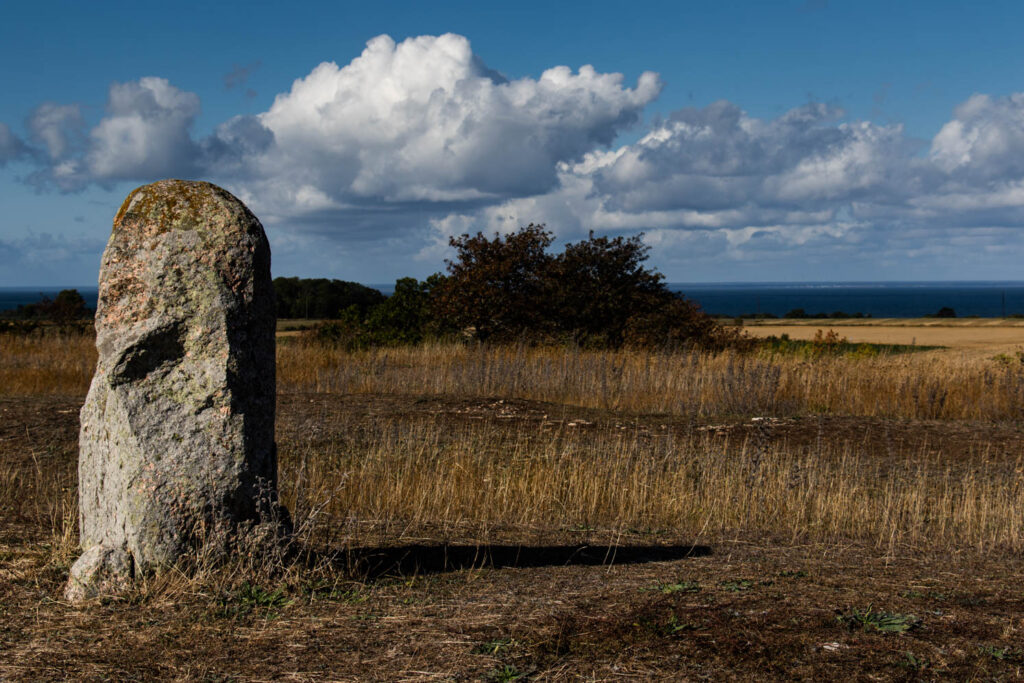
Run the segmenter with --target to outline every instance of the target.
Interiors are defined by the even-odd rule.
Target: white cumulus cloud
[[[136,82],[115,83],[110,89],[107,107],[108,114],[90,132],[91,146],[85,160],[90,177],[101,180],[156,178],[177,174],[192,168],[197,158],[197,150],[188,130],[201,108],[198,95],[175,88],[165,78],[145,77]]]
[[[656,97],[661,87],[655,74],[645,73],[634,88],[625,88],[620,74],[601,74],[588,65],[575,72],[566,67],[549,68],[538,79],[526,78],[509,81],[489,69],[473,54],[469,41],[460,35],[414,37],[397,44],[386,35],[370,40],[362,54],[344,67],[324,62],[282,94],[258,120],[273,134],[275,143],[259,164],[278,192],[294,197],[302,190],[327,197],[339,204],[370,201],[393,202],[454,202],[488,200],[542,193],[557,185],[557,162],[577,159],[597,146],[611,144],[622,129],[637,121],[644,106]]]
[[[948,173],[982,179],[1001,179],[1024,176],[1024,93],[1017,93],[1000,99],[981,94],[974,95],[955,109],[953,119],[946,123],[932,141],[930,157],[937,165]]]
[[[655,123],[639,141],[610,150],[591,152],[581,162],[560,164],[558,189],[541,195],[507,200],[470,213],[460,212],[431,221],[431,254],[456,225],[462,231],[504,232],[526,222],[545,222],[566,239],[577,239],[590,229],[611,233],[644,231],[666,261],[702,258],[712,253],[739,260],[780,256],[795,249],[806,256],[905,249],[904,235],[920,241],[931,235],[942,244],[980,234],[1007,236],[1009,228],[1024,227],[1024,98],[1024,94],[999,99],[976,95],[963,104],[928,146],[905,136],[902,126],[843,120],[841,110],[819,103],[804,105],[770,121],[752,117],[730,102],[680,110]]]
[[[84,124],[79,105],[61,105],[54,103],[42,103],[30,115],[27,123],[34,142],[42,144],[49,158],[54,161],[69,156],[82,142],[82,131]]]
[[[508,79],[485,66],[462,35],[412,37],[397,43],[385,34],[369,41],[363,53],[343,66],[326,61],[298,80],[261,115],[232,117],[204,139],[194,139],[189,131],[200,109],[199,97],[155,76],[110,86],[106,115],[88,133],[85,153],[71,156],[68,132],[77,121],[77,105],[42,105],[32,119],[33,139],[44,147],[50,159],[45,179],[66,190],[118,180],[150,180],[171,175],[202,175],[224,182],[255,201],[269,215],[284,217],[374,205],[414,206],[479,204],[544,193],[558,185],[557,164],[577,160],[595,149],[612,144],[621,131],[637,122],[645,106],[657,96],[662,86],[656,74],[647,71],[629,88],[620,73],[600,73],[590,66],[549,68],[537,78]]]
[[[599,191],[608,197],[611,207],[629,212],[669,210],[714,211],[752,207],[773,211],[782,208],[807,210],[824,202],[844,201],[866,193],[886,192],[899,177],[908,157],[907,146],[899,126],[878,126],[867,122],[835,123],[843,112],[823,104],[812,104],[797,108],[774,120],[766,121],[748,116],[734,104],[720,101],[702,109],[687,108],[676,112],[633,145],[624,148],[604,165],[590,170]]]

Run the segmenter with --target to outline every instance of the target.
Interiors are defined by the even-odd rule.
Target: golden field
[[[745,321],[744,329],[753,336],[762,337],[787,334],[794,339],[813,339],[817,330],[831,330],[855,343],[892,344],[930,346],[942,346],[949,350],[973,355],[1007,353],[1024,349],[1024,319],[944,319],[926,318],[922,319],[837,319]]]

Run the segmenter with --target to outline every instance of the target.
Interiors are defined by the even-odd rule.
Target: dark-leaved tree
[[[552,241],[552,234],[541,225],[531,224],[517,232],[488,239],[481,233],[450,238],[450,245],[456,249],[456,259],[446,261],[448,274],[432,291],[432,310],[443,325],[470,332],[479,340],[506,341],[542,333],[550,320],[547,310],[549,282],[548,273],[552,259],[546,252]]]
[[[649,253],[640,236],[607,238],[595,236],[591,230],[588,239],[566,245],[563,253],[555,257],[549,272],[550,296],[555,321],[559,329],[570,335],[579,344],[616,347],[623,344],[630,318],[649,314],[667,303],[673,297],[663,283],[663,275],[643,267]]]
[[[565,340],[591,347],[690,345],[717,348],[741,343],[742,333],[728,333],[695,304],[667,289],[660,274],[645,267],[649,252],[639,236],[607,238],[591,235],[585,240],[567,245],[563,253],[553,257],[546,252],[554,236],[541,225],[531,224],[514,233],[486,238],[480,233],[451,238],[450,243],[456,250],[456,258],[446,262],[449,274],[431,289],[432,310],[441,323],[472,334],[480,341],[532,341]]]
[[[429,321],[429,303],[430,289],[439,276],[432,276],[422,283],[414,278],[402,278],[396,281],[394,293],[370,311],[365,324],[365,332],[371,342],[378,345],[416,344],[422,341],[427,330]]]
[[[698,347],[709,350],[721,350],[727,348],[743,349],[752,347],[752,340],[738,327],[726,328],[701,310],[697,304],[680,295],[674,294],[655,309],[635,315],[629,319],[624,337],[625,345],[641,347]]]
[[[66,289],[60,291],[53,300],[45,295],[41,295],[39,300],[34,303],[19,305],[16,310],[5,312],[5,317],[27,320],[48,320],[60,323],[68,323],[92,317],[93,311],[87,307],[86,301],[76,289]]]
[[[86,301],[76,289],[66,289],[59,292],[50,305],[50,315],[52,319],[62,323],[91,317],[92,312],[87,306]]]

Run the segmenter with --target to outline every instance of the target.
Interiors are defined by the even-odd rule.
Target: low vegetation
[[[635,414],[661,414],[704,419],[722,416],[768,416],[837,415],[906,419],[1019,420],[1024,414],[1024,365],[985,358],[964,358],[950,353],[864,354],[803,354],[767,352],[654,352],[638,350],[597,351],[523,346],[480,347],[451,344],[347,352],[334,347],[295,343],[279,348],[280,383],[284,390],[352,394],[396,393],[435,396],[494,396],[534,400]]]
[[[310,532],[333,541],[346,534],[401,532],[412,536],[469,537],[489,541],[511,530],[523,534],[590,530],[603,533],[688,534],[693,542],[715,542],[738,535],[782,539],[789,543],[840,543],[857,541],[898,554],[908,549],[1016,552],[1024,551],[1024,487],[1013,479],[1023,462],[1018,454],[987,462],[983,467],[943,461],[941,454],[922,448],[867,458],[848,444],[827,440],[815,448],[789,448],[779,436],[796,432],[798,424],[765,419],[691,431],[674,421],[659,424],[648,419],[610,419],[600,414],[540,413],[537,405],[497,401],[463,408],[481,420],[322,416],[330,433],[309,443],[282,444],[284,499],[300,512],[319,505],[317,522]]]
[[[1024,415],[1024,368],[1015,355],[1000,354],[992,357],[962,357],[954,353],[928,352],[903,353],[908,348],[849,344],[843,341],[791,342],[793,348],[780,352],[775,343],[752,352],[605,350],[517,345],[480,346],[450,343],[351,350],[302,338],[281,340],[278,351],[278,384],[282,391],[347,394],[391,394],[448,397],[493,396],[541,401],[634,414],[660,414],[704,419],[723,416],[762,415],[785,417],[817,414],[888,418],[993,421],[1020,420]],[[50,333],[44,329],[28,335],[0,334],[0,385],[5,395],[84,395],[96,363],[93,337],[75,332]]]
[[[786,333],[778,336],[772,335],[758,339],[755,344],[761,349],[775,353],[795,355],[807,359],[817,358],[828,355],[842,355],[861,358],[936,350],[940,346],[932,346],[899,344],[853,343],[830,328],[826,333],[819,328],[811,340],[793,339]]]

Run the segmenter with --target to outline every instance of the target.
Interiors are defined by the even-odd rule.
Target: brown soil
[[[3,597],[7,611],[0,633],[0,675],[9,679],[354,680],[507,680],[519,673],[545,680],[680,679],[901,679],[932,678],[1008,680],[1021,676],[1024,599],[1018,589],[1024,568],[1020,562],[978,564],[953,557],[887,561],[862,548],[785,547],[736,542],[716,546],[706,556],[598,565],[537,563],[533,566],[462,568],[414,576],[340,584],[334,592],[293,586],[285,604],[251,607],[207,596],[156,604],[111,603],[76,609],[51,599],[60,582],[57,575],[27,586],[14,575]],[[904,633],[879,631],[858,623],[856,617],[873,611],[897,613],[896,623],[914,626]]]

